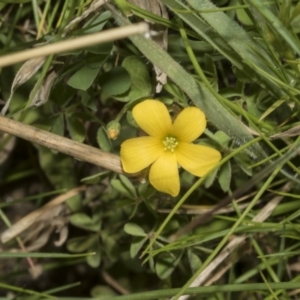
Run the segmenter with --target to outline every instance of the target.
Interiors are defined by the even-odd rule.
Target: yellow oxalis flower
[[[128,173],[136,173],[151,165],[149,173],[149,181],[157,190],[176,196],[179,194],[180,188],[178,165],[194,175],[199,177],[203,176],[211,170],[221,159],[221,154],[216,150],[207,146],[197,145],[190,143],[202,134],[206,127],[206,121],[204,113],[198,108],[194,107],[189,107],[182,110],[173,123],[165,105],[157,100],[145,100],[134,107],[132,112],[133,116],[137,123],[149,136],[133,138],[122,143],[121,148],[121,159],[124,171]]]

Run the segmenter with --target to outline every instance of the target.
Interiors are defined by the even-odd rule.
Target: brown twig
[[[103,269],[102,274],[103,278],[107,284],[114,288],[116,290],[123,295],[126,295],[130,293],[130,292],[126,289],[120,284],[111,276],[105,271]]]
[[[88,145],[83,144],[61,136],[52,133],[47,131],[36,128],[30,125],[24,124],[20,122],[1,116],[0,117],[0,131],[19,137],[28,141],[32,142],[74,157],[79,160],[85,161],[104,168],[112,171],[118,173],[124,173],[121,164],[119,156],[111,153],[105,152],[101,150]]]

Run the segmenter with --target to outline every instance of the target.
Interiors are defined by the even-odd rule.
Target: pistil
[[[176,138],[171,136],[167,136],[163,141],[164,151],[169,151],[174,152],[175,148],[178,146],[178,142]]]

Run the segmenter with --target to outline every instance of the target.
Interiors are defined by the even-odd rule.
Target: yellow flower
[[[194,107],[189,107],[182,110],[173,123],[165,105],[156,100],[145,100],[134,107],[132,112],[133,116],[137,123],[149,136],[133,138],[122,143],[121,148],[121,159],[124,171],[128,173],[136,173],[151,165],[149,173],[149,181],[157,190],[176,196],[179,194],[180,188],[178,165],[194,175],[199,177],[203,176],[211,170],[221,159],[221,154],[216,150],[207,146],[197,145],[190,143],[202,134],[206,126],[206,121],[204,113],[198,108]]]

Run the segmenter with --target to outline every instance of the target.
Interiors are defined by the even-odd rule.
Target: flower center
[[[174,152],[174,149],[178,146],[178,142],[176,138],[171,136],[166,136],[168,137],[165,137],[163,141],[164,151],[169,151]]]

